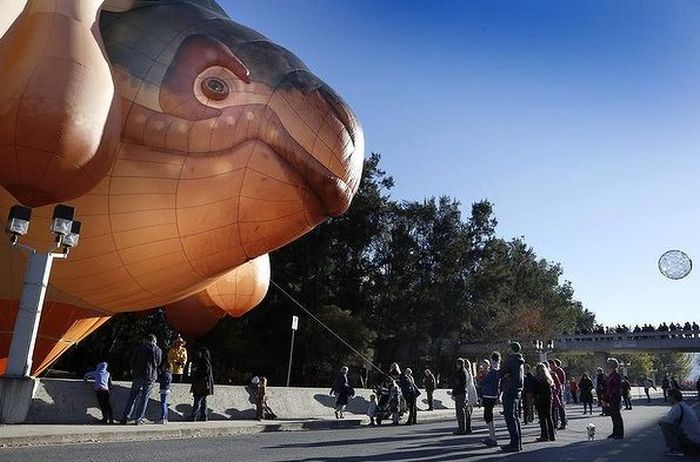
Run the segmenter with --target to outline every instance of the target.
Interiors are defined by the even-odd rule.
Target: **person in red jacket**
[[[564,390],[568,385],[565,372],[561,367],[561,361],[555,358],[548,361],[552,375],[558,377],[555,381],[556,391],[558,396],[554,398],[555,407],[557,415],[554,417],[555,425],[559,420],[559,430],[565,430],[567,422],[565,407]]]
[[[622,391],[621,386],[622,378],[618,371],[619,367],[619,361],[614,358],[608,358],[606,365],[606,371],[607,375],[606,384],[603,400],[603,405],[607,406],[609,414],[611,418],[613,426],[613,432],[607,438],[616,439],[624,439],[624,427],[621,412]]]
[[[574,404],[578,404],[578,384],[574,378],[571,378],[570,381],[569,385],[570,389],[570,393]]]

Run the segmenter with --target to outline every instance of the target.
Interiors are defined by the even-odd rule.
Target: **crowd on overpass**
[[[676,332],[682,334],[690,333],[697,336],[700,332],[700,325],[696,322],[690,322],[686,321],[684,324],[671,322],[667,325],[664,321],[657,328],[650,324],[636,325],[632,328],[625,324],[613,326],[596,325],[594,329],[590,330],[586,329],[574,332],[574,335],[601,334],[620,334],[635,333],[658,332]]]

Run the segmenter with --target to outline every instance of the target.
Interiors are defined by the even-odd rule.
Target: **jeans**
[[[565,401],[561,399],[561,393],[560,395],[560,399],[561,405],[558,409],[558,415],[561,428],[565,428],[567,423],[566,413],[565,408]]]
[[[521,389],[508,391],[503,394],[503,398],[504,416],[510,437],[510,446],[522,450],[522,438],[520,422],[517,416],[517,409],[521,396]]]
[[[620,438],[624,437],[624,426],[621,414],[621,397],[613,397],[608,408],[608,412],[612,420],[613,428],[612,435]]]
[[[192,412],[190,416],[190,420],[196,421],[198,416],[201,421],[207,421],[207,395],[195,395],[194,400]]]
[[[154,382],[144,379],[133,379],[130,391],[122,416],[121,421],[126,422],[130,418],[138,422],[139,421],[143,420],[146,412],[147,403],[154,385]],[[139,399],[136,408],[133,407],[138,396]]]
[[[164,393],[161,391],[160,397],[161,421],[166,421],[168,420],[169,408],[168,404],[169,398],[169,393]]]
[[[496,398],[482,398],[483,408],[484,408],[483,415],[484,421],[488,424],[493,422],[493,410],[496,404]]]
[[[466,394],[460,394],[458,395],[453,395],[455,402],[455,407],[459,433],[466,433],[467,429],[467,416],[468,414],[467,409]]]
[[[535,400],[535,406],[539,421],[541,433],[540,434],[540,438],[546,440],[553,441],[555,440],[554,425],[552,418],[552,405],[551,396],[547,395],[547,398],[540,398]]]

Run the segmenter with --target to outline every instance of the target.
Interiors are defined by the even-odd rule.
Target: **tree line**
[[[566,332],[592,330],[596,317],[575,298],[571,282],[562,279],[562,265],[539,257],[523,238],[504,239],[498,236],[494,205],[486,199],[473,203],[468,215],[463,213],[460,202],[446,195],[421,201],[396,201],[390,194],[395,181],[381,166],[381,155],[373,153],[366,159],[361,184],[348,213],[328,221],[300,239],[271,254],[272,279],[375,364],[385,370],[391,362],[448,373],[463,343],[515,338],[524,340],[549,339]],[[244,383],[253,375],[266,375],[272,384],[283,384],[286,378],[292,314],[302,318],[296,337],[292,383],[296,385],[327,385],[342,364],[359,369],[365,362],[303,313],[273,286],[260,306],[238,319],[225,318],[209,333],[196,341],[211,349],[216,379],[221,382]],[[57,369],[77,370],[104,358],[111,363],[117,377],[128,374],[128,352],[146,331],[154,331],[161,339],[170,339],[174,334],[166,325],[161,311],[146,315],[120,314],[58,361]]]

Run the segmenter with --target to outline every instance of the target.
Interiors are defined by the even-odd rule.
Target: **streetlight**
[[[50,228],[55,237],[55,246],[45,252],[40,252],[19,242],[21,237],[28,233],[32,213],[31,209],[19,205],[11,206],[5,229],[10,239],[10,245],[20,250],[29,256],[7,361],[6,371],[0,382],[0,422],[11,423],[22,422],[26,417],[31,401],[35,383],[31,376],[32,358],[53,260],[67,258],[69,251],[78,244],[81,227],[81,222],[74,220],[74,208],[60,203],[55,207]]]
[[[299,318],[293,315],[292,317],[291,326],[292,333],[291,338],[288,370],[286,386],[289,387],[290,383],[292,364],[293,353],[295,333],[298,328],[298,324]]]
[[[549,340],[545,345],[543,341],[537,339],[534,343],[535,349],[539,354],[540,358],[540,362],[548,362],[548,354],[553,352],[554,348],[554,340]]]

